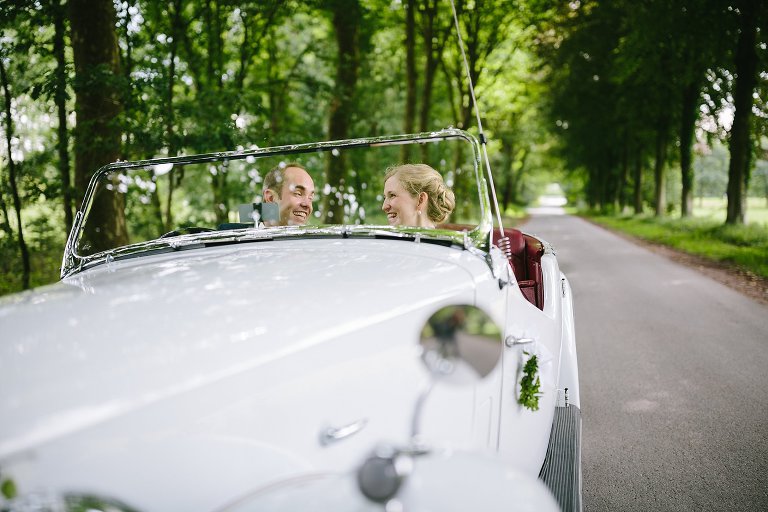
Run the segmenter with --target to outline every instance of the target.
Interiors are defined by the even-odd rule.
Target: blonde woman
[[[425,164],[405,164],[388,168],[385,177],[383,211],[387,214],[388,224],[395,226],[409,226],[434,228],[436,224],[443,222],[453,210],[455,205],[454,193],[446,186],[441,175],[436,170]]]

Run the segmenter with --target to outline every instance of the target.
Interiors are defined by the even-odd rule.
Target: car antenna
[[[484,134],[478,104],[476,100],[473,84],[463,42],[460,31],[460,27],[456,10],[454,0],[450,0],[454,20],[460,49],[463,60],[466,76],[468,81],[471,98],[477,120],[479,135],[479,139],[482,148],[492,197],[495,208],[499,232],[499,237],[496,244],[509,259],[511,256],[511,242],[504,232],[500,212],[500,208],[498,202],[487,150],[487,140]]]

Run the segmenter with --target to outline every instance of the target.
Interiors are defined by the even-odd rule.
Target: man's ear
[[[263,201],[266,202],[277,202],[278,197],[276,193],[271,189],[266,189],[263,193]]]

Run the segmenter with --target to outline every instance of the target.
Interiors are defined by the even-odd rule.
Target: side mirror
[[[419,342],[422,348],[422,359],[433,378],[429,385],[419,396],[414,408],[410,443],[404,448],[381,446],[366,459],[357,471],[358,487],[364,496],[375,503],[386,503],[395,496],[412,469],[414,458],[429,454],[430,450],[420,439],[420,420],[424,405],[435,383],[444,381],[452,384],[471,385],[490,374],[500,361],[502,353],[502,332],[488,314],[474,306],[458,305],[445,307],[431,315],[421,330]]]
[[[477,307],[465,305],[443,307],[428,319],[421,332],[420,341],[422,348],[422,359],[430,372],[435,378],[456,384],[471,384],[488,375],[497,366],[502,354],[502,332],[498,325],[483,311]]]

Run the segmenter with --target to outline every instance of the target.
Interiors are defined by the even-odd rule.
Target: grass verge
[[[586,218],[607,227],[650,242],[666,246],[716,262],[736,267],[764,278],[768,278],[768,226],[757,224],[734,226],[728,226],[714,220],[695,218],[688,219],[672,218],[658,218],[651,216],[610,216],[582,213]]]

